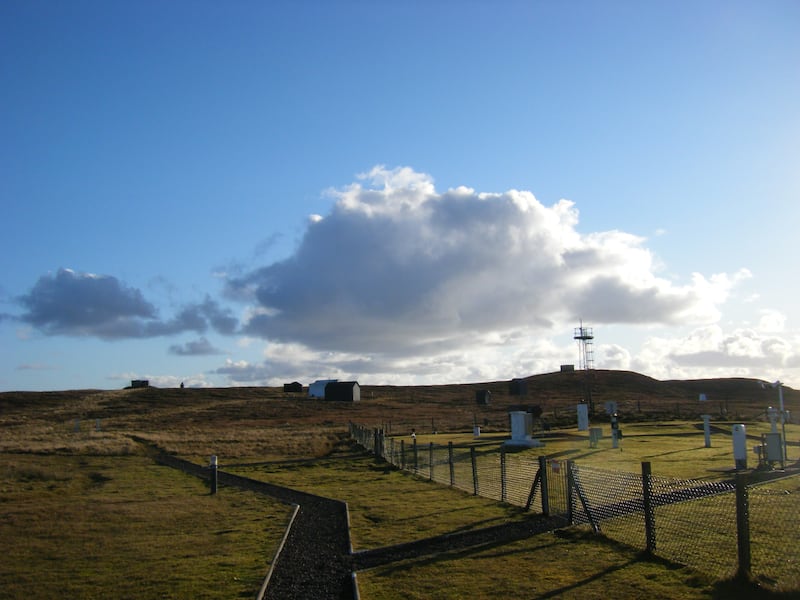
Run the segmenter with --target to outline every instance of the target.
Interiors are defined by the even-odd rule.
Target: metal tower
[[[584,327],[581,319],[579,327],[574,329],[574,339],[578,341],[579,351],[580,367],[584,372],[585,375],[583,384],[584,390],[583,389],[584,401],[588,404],[590,415],[594,416],[595,411],[594,402],[592,395],[592,371],[594,367],[593,356],[593,332],[591,327]]]
[[[581,320],[579,327],[574,329],[574,339],[578,341],[579,351],[579,368],[588,371],[594,369],[593,354],[593,332],[591,327],[584,327]]]

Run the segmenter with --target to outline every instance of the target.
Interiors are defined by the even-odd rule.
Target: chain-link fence
[[[800,476],[793,476],[763,484],[751,486],[749,490],[749,517],[752,571],[769,585],[788,590],[800,590],[800,551],[798,542],[800,537]]]
[[[800,547],[797,542],[800,531],[800,476],[796,475],[761,483],[748,482],[742,474],[735,482],[668,478],[651,475],[649,463],[642,463],[642,473],[621,472],[580,465],[573,462],[506,452],[503,447],[491,449],[462,446],[421,445],[385,437],[382,431],[351,424],[351,435],[361,445],[391,463],[424,478],[478,495],[502,501],[548,515],[563,516],[566,524],[589,526],[611,538],[721,578],[751,574],[765,585],[777,590],[800,590]]]

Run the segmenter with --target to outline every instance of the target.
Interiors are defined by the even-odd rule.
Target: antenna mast
[[[593,350],[593,331],[591,327],[584,327],[581,319],[579,327],[574,329],[574,339],[578,341],[579,349],[579,369],[587,371],[594,369]]]
[[[585,376],[584,387],[584,400],[589,406],[590,415],[594,415],[594,403],[591,391],[591,373],[594,367],[593,350],[593,331],[591,327],[585,327],[581,318],[579,327],[574,329],[574,339],[577,340],[579,348],[579,363],[580,369],[584,371]]]

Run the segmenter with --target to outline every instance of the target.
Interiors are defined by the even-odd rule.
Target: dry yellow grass
[[[475,527],[479,523],[516,517],[496,503],[490,509],[461,492],[402,477],[410,493],[403,495],[390,488],[380,471],[338,461],[315,470],[293,469],[293,460],[325,457],[343,437],[348,421],[389,428],[395,435],[417,430],[421,444],[430,432],[463,432],[469,440],[473,422],[481,423],[487,436],[507,430],[507,410],[513,403],[543,404],[546,418],[572,425],[582,383],[577,377],[555,375],[552,388],[539,387],[527,400],[508,396],[505,382],[486,384],[493,392],[491,406],[476,406],[474,392],[485,385],[406,388],[363,386],[361,403],[347,404],[314,401],[273,388],[240,388],[209,390],[157,390],[79,391],[59,393],[0,393],[0,459],[16,464],[15,488],[0,488],[0,518],[9,526],[0,533],[7,555],[22,542],[28,524],[42,523],[33,548],[19,554],[21,563],[6,563],[0,583],[34,582],[36,572],[49,569],[59,579],[69,571],[81,574],[76,580],[94,582],[98,597],[107,597],[115,573],[138,567],[136,557],[165,546],[158,536],[144,549],[131,539],[148,520],[135,518],[145,508],[160,532],[187,548],[167,550],[183,558],[174,563],[149,553],[150,573],[191,590],[176,597],[203,597],[204,575],[195,549],[204,548],[214,556],[213,545],[229,541],[245,545],[220,550],[220,568],[228,568],[226,556],[270,557],[270,551],[247,546],[251,534],[235,525],[226,526],[201,483],[152,464],[134,439],[143,438],[187,459],[205,463],[211,454],[218,454],[223,467],[255,462],[280,462],[273,470],[262,471],[265,478],[352,502],[354,541],[363,548],[430,534],[434,517],[463,500],[470,507],[452,511],[445,528]],[[683,597],[714,597],[714,588],[685,571],[641,561],[637,556],[576,538],[541,546],[535,542],[396,566],[362,575],[367,598],[446,597],[443,590],[482,597],[484,585],[501,591],[500,577],[515,591],[530,589],[530,564],[536,564],[536,577],[549,582],[538,597],[594,596],[613,587],[617,598],[665,597],[659,589],[680,589]],[[613,394],[629,416],[651,421],[675,407],[685,416],[698,403],[690,388],[670,385],[665,396],[654,393],[653,383],[634,378],[640,387],[613,388]],[[636,471],[641,457],[632,438],[624,439],[622,453],[575,451],[554,441],[547,452],[572,452],[568,457],[604,458],[610,467]],[[63,571],[51,568],[71,535],[79,548],[92,542],[98,545],[88,556],[117,555],[117,562],[74,563]],[[679,473],[692,449],[680,448],[668,455],[663,447],[649,453],[655,462],[664,459],[664,470],[654,466],[654,474]],[[194,518],[221,524],[214,539],[194,542],[184,539],[182,527]],[[258,531],[264,514],[246,500],[235,499],[228,510]],[[728,392],[726,408],[764,422],[756,402],[738,402],[750,392]],[[118,487],[126,477],[107,474],[110,469],[139,474],[140,489]],[[64,478],[60,461],[84,461],[80,477]],[[284,523],[287,510],[281,505],[266,509],[273,524]],[[419,578],[431,583],[415,596],[403,593]],[[787,391],[787,406],[800,415],[797,393]],[[57,596],[94,597],[86,586]],[[77,525],[80,514],[93,515],[100,526]],[[171,597],[155,588],[128,597]],[[278,536],[263,530],[258,543],[272,544]],[[31,597],[29,590],[13,593],[2,587],[9,597]],[[625,378],[605,381],[607,392]],[[244,593],[227,587],[221,598]],[[428,504],[405,500],[420,493]],[[76,521],[74,526],[59,528],[59,521]],[[547,559],[557,552],[562,558],[556,563]],[[171,497],[154,490],[172,489]],[[632,433],[630,423],[623,421],[623,428]],[[603,554],[616,557],[602,562]],[[396,519],[404,511],[406,521]]]
[[[4,598],[215,598],[225,599],[242,594],[252,598],[266,574],[289,517],[291,508],[256,494],[233,490],[212,497],[201,481],[171,469],[155,465],[149,458],[140,455],[116,456],[16,454],[0,454],[0,546],[5,558],[0,563],[0,595]]]

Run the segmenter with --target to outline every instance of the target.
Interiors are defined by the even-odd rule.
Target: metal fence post
[[[652,503],[652,487],[651,462],[641,462],[642,474],[643,498],[643,507],[645,523],[646,547],[647,552],[653,554],[656,549],[656,537],[654,511]]]
[[[210,485],[211,489],[210,493],[213,495],[217,493],[218,483],[218,460],[216,455],[212,455],[210,459]]]
[[[504,502],[507,500],[507,493],[506,470],[506,454],[505,447],[501,446],[500,451],[500,459],[501,481],[501,501]]]
[[[434,446],[433,442],[430,442],[429,447],[429,480],[433,480],[434,476]]]
[[[471,462],[472,468],[473,485],[474,495],[479,495],[479,491],[478,478],[476,456],[476,451],[474,445],[470,449]]]
[[[541,475],[540,483],[541,487],[541,498],[542,512],[544,516],[550,516],[549,493],[547,470],[547,460],[545,456],[538,456],[539,468],[539,472]]]
[[[572,461],[568,460],[566,463],[567,468],[566,477],[566,483],[567,491],[566,495],[567,507],[566,505],[567,513],[567,520],[569,525],[574,525],[573,497],[574,493],[574,485],[572,473]]]
[[[580,478],[576,476],[577,466],[573,460],[567,460],[567,473],[569,493],[568,495],[569,505],[570,524],[574,524],[574,516],[572,499],[574,494],[582,506],[589,522],[595,533],[600,533],[599,520],[595,518],[592,508],[589,504],[588,500],[580,483]]]
[[[736,509],[737,531],[738,561],[738,567],[737,576],[746,579],[750,577],[751,571],[751,553],[749,523],[749,502],[747,482],[747,478],[745,474],[741,473],[736,475]]]
[[[406,464],[406,460],[405,441],[401,439],[400,444],[400,450],[401,454],[400,461],[400,466],[402,470],[405,470]]]
[[[413,471],[416,475],[418,472],[419,465],[418,458],[418,448],[416,438],[413,438],[412,442],[413,444]]]
[[[455,485],[455,473],[454,466],[453,449],[453,445],[452,441],[448,443],[448,459],[449,465],[450,485],[451,487]]]

